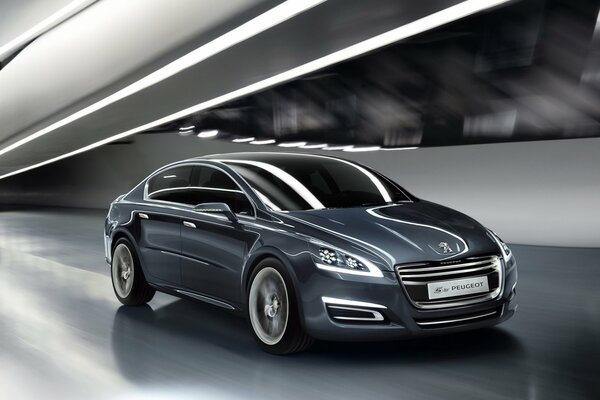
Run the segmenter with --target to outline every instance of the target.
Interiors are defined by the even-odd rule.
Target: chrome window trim
[[[192,211],[203,216],[208,216],[219,220],[219,222],[205,221],[204,219],[203,222],[209,223],[216,224],[220,222],[226,222],[230,220],[226,217],[218,214],[210,213],[203,213],[193,209],[186,205],[188,208],[170,206],[166,205],[154,204],[149,205],[155,207],[170,209],[178,211]],[[136,209],[131,212],[131,216],[130,220],[123,224],[123,226],[129,225],[133,220],[135,213],[139,214],[141,212],[147,213],[151,215],[154,214],[179,218],[185,218],[178,214],[157,211],[155,210],[142,210]],[[242,222],[250,223],[256,219],[255,217],[243,215],[236,214],[237,218],[242,220]],[[150,204],[138,202],[127,201],[126,205],[127,204],[137,205],[142,206],[147,206]],[[174,204],[181,204],[179,203],[171,203]],[[169,201],[164,203],[170,203]]]
[[[148,194],[148,195],[150,199],[152,195],[159,193],[182,190],[191,189],[202,190],[213,191],[217,191],[237,193],[245,193],[240,189],[241,190],[230,189],[226,189],[213,187],[195,186],[187,186],[185,187],[181,187],[161,189]]]
[[[257,219],[257,207],[255,202],[244,189],[240,187],[233,175],[219,166],[196,160],[185,161],[181,162],[173,163],[158,169],[146,178],[144,182],[143,199],[146,202],[151,204],[158,203],[163,203],[176,205],[176,207],[170,207],[177,210],[190,211],[204,215],[209,215],[221,219],[227,220],[227,218],[220,215],[208,213],[203,213],[193,209],[193,206],[184,203],[172,202],[161,200],[157,200],[149,198],[148,187],[150,179],[163,172],[165,172],[169,169],[184,166],[198,166],[212,168],[220,171],[226,174],[234,183],[239,188],[239,192],[245,196],[253,207],[254,216],[246,216],[239,214],[235,214],[236,216],[249,218],[253,219]],[[236,191],[231,189],[219,189],[222,190]],[[181,188],[172,188],[176,190]],[[130,191],[126,196],[132,192]]]

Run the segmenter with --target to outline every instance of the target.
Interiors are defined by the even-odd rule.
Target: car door
[[[135,216],[139,225],[139,244],[142,262],[150,276],[149,280],[162,284],[177,286],[181,285],[181,218],[179,209],[186,207],[185,200],[186,191],[191,182],[192,165],[174,167],[160,172],[149,179],[145,192],[146,208]]]
[[[184,212],[181,229],[181,255],[182,286],[198,293],[233,303],[240,303],[240,287],[242,267],[249,251],[258,238],[258,234],[248,229],[247,224],[254,219],[255,210],[251,202],[232,179],[223,171],[211,166],[197,166],[194,174],[196,181],[188,190],[188,201],[195,205],[203,203],[216,202],[226,203],[238,217],[239,221],[234,223],[222,215],[202,213],[192,210]]]

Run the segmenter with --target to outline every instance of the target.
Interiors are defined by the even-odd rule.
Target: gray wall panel
[[[600,211],[600,177],[596,163],[600,156],[600,139],[584,139],[428,148],[415,150],[360,153],[336,152],[320,152],[356,160],[372,166],[394,179],[416,195],[460,210],[476,218],[499,233],[507,241],[523,244],[600,247]],[[162,134],[136,136],[132,144],[106,146],[57,163],[53,167],[36,170],[0,182],[0,203],[36,204],[104,208],[116,197],[130,188],[155,169],[171,161],[207,154],[237,151],[280,151],[281,147],[247,145]]]

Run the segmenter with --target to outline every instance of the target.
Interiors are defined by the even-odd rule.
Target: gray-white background
[[[494,230],[510,243],[583,247],[600,247],[600,168],[600,138],[582,139],[427,148],[412,150],[367,152],[369,153],[321,152],[355,160],[371,166],[397,181],[415,195],[459,210],[468,214]],[[136,136],[132,144],[110,145],[60,162],[49,168],[40,169],[0,182],[0,203],[56,205],[95,208],[106,208],[113,199],[130,188],[155,169],[169,162],[191,157],[214,153],[240,151],[281,151],[282,147],[248,145],[163,134]]]

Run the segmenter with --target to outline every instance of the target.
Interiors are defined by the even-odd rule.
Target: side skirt
[[[213,298],[199,293],[188,290],[173,287],[154,284],[149,284],[154,288],[159,291],[168,294],[181,298],[197,300],[231,311],[239,312],[242,311],[240,308],[222,300]]]

